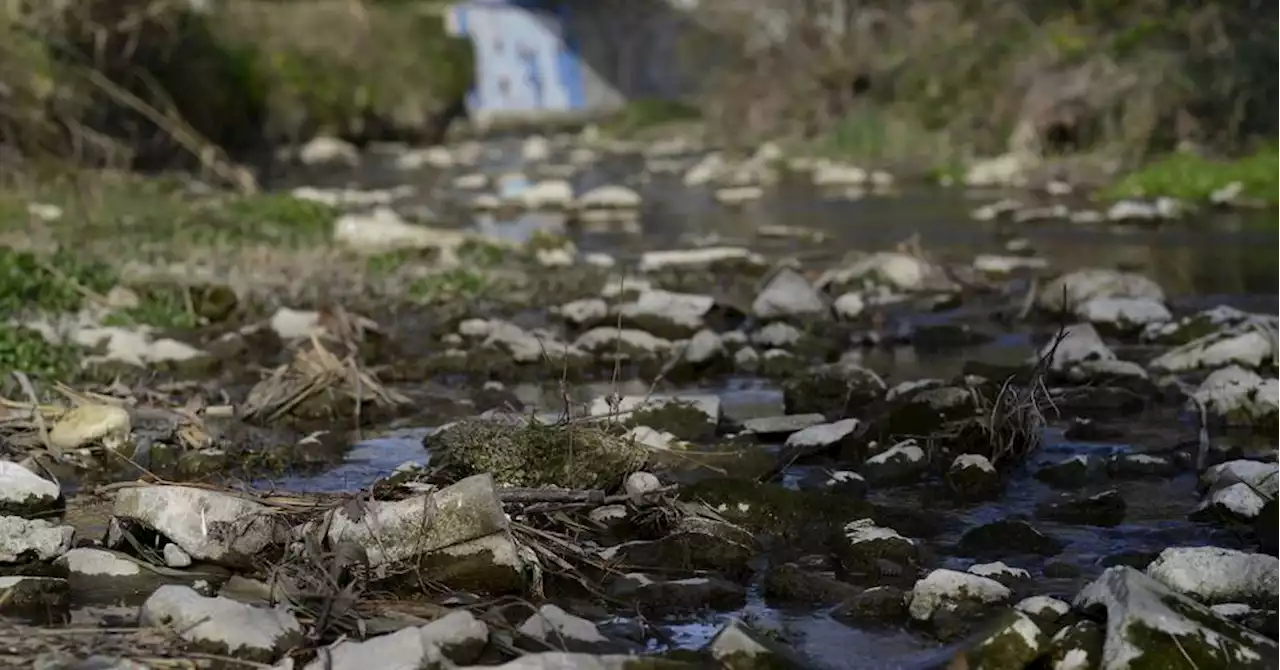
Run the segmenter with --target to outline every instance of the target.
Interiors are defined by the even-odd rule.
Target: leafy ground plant
[[[1169,196],[1190,201],[1206,201],[1215,192],[1237,182],[1242,186],[1241,195],[1246,198],[1273,204],[1277,203],[1280,189],[1280,145],[1269,143],[1256,152],[1234,160],[1217,160],[1189,153],[1172,154],[1151,163],[1127,176],[1106,193],[1113,198],[1140,196]]]

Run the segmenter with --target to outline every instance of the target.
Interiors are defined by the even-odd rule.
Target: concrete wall
[[[698,38],[686,13],[661,0],[471,0],[451,6],[447,23],[454,34],[469,36],[476,48],[476,86],[468,100],[468,110],[477,121],[514,117],[523,118],[605,112],[638,98],[677,98],[692,92],[697,79],[680,57],[680,41]]]

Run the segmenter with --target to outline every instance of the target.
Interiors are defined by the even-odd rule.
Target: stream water
[[[567,229],[582,251],[604,251],[623,259],[643,249],[684,248],[698,240],[747,245],[769,254],[802,256],[807,267],[820,267],[851,250],[882,250],[918,234],[920,247],[942,259],[966,262],[981,253],[1001,253],[1009,237],[1020,237],[1056,267],[1070,269],[1084,266],[1132,269],[1154,279],[1167,291],[1174,314],[1219,303],[1271,314],[1276,311],[1277,235],[1273,211],[1221,213],[1150,228],[1051,222],[1018,224],[972,221],[969,211],[1008,194],[920,187],[889,196],[868,195],[858,200],[824,198],[807,185],[783,185],[777,195],[731,209],[715,203],[708,190],[683,187],[678,176],[653,175],[642,181],[638,158],[622,158],[580,171],[571,179],[579,192],[603,183],[626,183],[644,195],[645,204],[637,225],[627,232],[609,228]],[[1051,559],[1032,555],[1004,560],[1031,573],[1037,593],[1067,597],[1111,563],[1176,545],[1237,546],[1240,540],[1218,526],[1188,520],[1197,498],[1193,473],[1176,476],[1136,479],[1119,485],[1128,510],[1123,524],[1107,528],[1038,521],[1039,529],[1064,541],[1066,550]],[[931,511],[936,527],[929,543],[940,548],[939,566],[963,569],[976,561],[947,553],[966,528],[1015,514],[1032,515],[1037,504],[1061,495],[1030,475],[1037,466],[1069,456],[1167,450],[1196,436],[1192,418],[1164,411],[1127,420],[1120,437],[1106,442],[1072,441],[1063,436],[1065,421],[1047,428],[1041,449],[1009,483],[998,501],[976,505],[957,505],[923,486],[875,490],[872,500]],[[855,629],[828,617],[825,611],[776,609],[754,594],[743,612],[668,622],[670,635],[682,646],[702,645],[725,616],[744,615],[771,628],[819,668],[838,670],[933,667],[946,658],[948,649],[907,631]],[[324,472],[272,482],[282,489],[323,491],[358,490],[406,462],[423,462],[430,458],[421,441],[430,425],[389,431],[355,444],[340,464]],[[1025,360],[1033,346],[1024,333],[1005,332],[986,345],[935,352],[907,347],[867,349],[862,362],[892,383],[926,377],[947,378],[958,374],[965,361],[1012,362]],[[736,419],[783,414],[781,390],[769,380],[736,377],[709,387],[666,389],[675,392],[712,392],[720,396],[726,414]],[[469,224],[518,239],[541,227],[561,227],[555,216],[529,215],[504,221],[478,215]],[[800,226],[824,234],[823,242],[761,238],[752,233],[762,225]],[[535,384],[509,387],[527,407],[557,411],[558,398]],[[518,166],[519,145],[499,145],[506,152],[491,152],[485,169],[496,172]],[[402,174],[372,166],[362,185],[382,187],[403,183]],[[448,193],[418,184],[423,202],[439,212]],[[583,401],[613,390],[608,384],[574,389]],[[962,310],[914,316],[919,319],[975,319]],[[647,384],[636,383],[619,391],[644,393]],[[1082,490],[1093,494],[1118,485],[1113,482]],[[1274,449],[1274,439],[1263,441],[1262,449]]]

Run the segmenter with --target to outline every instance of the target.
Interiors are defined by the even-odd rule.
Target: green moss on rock
[[[488,420],[470,419],[452,425],[429,439],[428,446],[442,461],[462,475],[491,473],[497,482],[518,486],[558,486],[577,489],[611,489],[619,485],[626,475],[642,468],[647,459],[647,450],[591,424],[549,425],[517,419]]]

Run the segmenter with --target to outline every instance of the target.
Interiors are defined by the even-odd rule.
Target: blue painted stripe
[[[582,64],[577,52],[577,45],[572,32],[568,3],[562,2],[558,5],[556,15],[561,27],[563,35],[557,59],[557,68],[560,79],[568,98],[569,109],[578,110],[586,107],[586,98],[584,88],[584,78]]]

